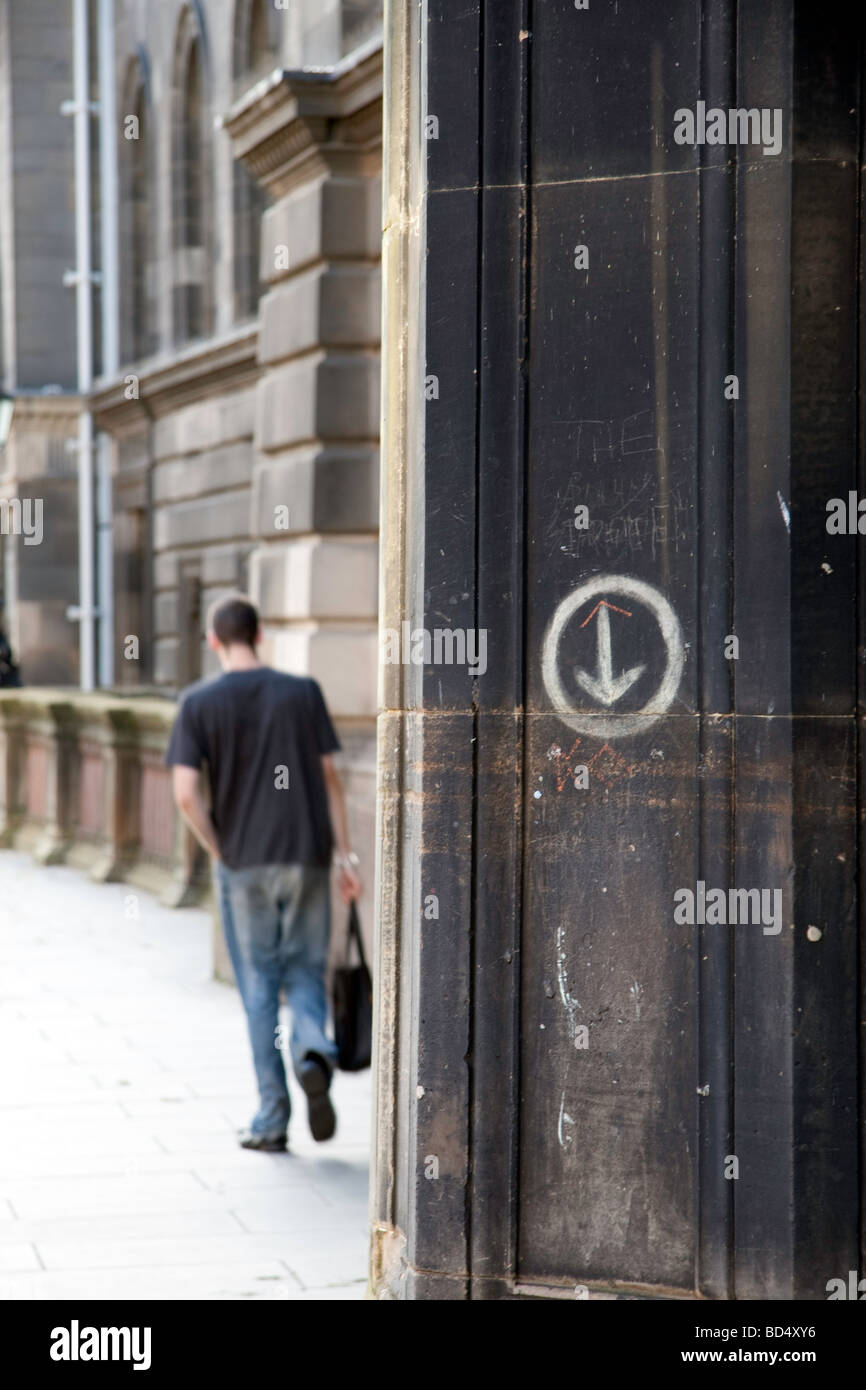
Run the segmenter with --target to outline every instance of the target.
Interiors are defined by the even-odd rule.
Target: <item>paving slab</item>
[[[97,885],[75,869],[38,867],[27,855],[3,850],[0,854],[0,901],[10,905],[0,920],[0,1137],[0,1300],[116,1299],[340,1301],[364,1298],[367,1266],[367,1193],[371,1090],[369,1073],[335,1078],[338,1135],[326,1145],[315,1145],[306,1129],[306,1100],[291,1078],[293,1109],[289,1154],[263,1155],[240,1150],[235,1132],[247,1123],[256,1102],[243,1013],[235,990],[212,979],[211,918],[200,910],[167,910],[148,894],[124,885]]]

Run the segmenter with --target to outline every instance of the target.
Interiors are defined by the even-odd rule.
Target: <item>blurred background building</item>
[[[0,407],[0,540],[3,620],[22,668],[25,702],[42,699],[42,732],[18,738],[10,731],[23,706],[6,708],[3,835],[17,844],[39,818],[45,856],[71,852],[87,833],[116,841],[106,872],[119,874],[124,859],[160,859],[142,826],[174,845],[170,804],[157,752],[128,789],[122,815],[136,823],[106,831],[105,757],[98,777],[85,739],[69,735],[70,771],[56,752],[57,722],[38,690],[100,687],[142,709],[214,669],[202,632],[207,605],[228,588],[246,588],[262,608],[267,662],[319,679],[339,726],[357,844],[371,874],[375,759],[382,88],[380,0],[67,0],[4,0],[0,7],[0,310],[3,400]],[[15,501],[41,501],[42,538],[22,534]],[[88,93],[85,114],[76,113],[76,59]],[[81,315],[92,318],[91,331],[82,356]],[[94,442],[82,454],[82,411]],[[75,304],[83,274],[90,302]]]

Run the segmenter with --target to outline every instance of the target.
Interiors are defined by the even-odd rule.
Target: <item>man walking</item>
[[[234,593],[212,605],[207,620],[207,642],[219,659],[223,674],[196,683],[183,693],[165,761],[172,767],[174,797],[181,814],[211,857],[224,934],[246,1015],[260,1098],[259,1109],[241,1140],[242,1147],[269,1152],[285,1150],[290,1101],[278,1035],[279,996],[282,988],[292,1016],[290,1046],[293,1068],[307,1098],[310,1129],[315,1141],[330,1139],[337,1119],[328,1093],[337,1051],[326,1033],[325,973],[330,935],[329,865],[336,839],[339,890],[344,903],[361,895],[356,856],[350,852],[343,789],[330,755],[340,747],[317,682],[282,673],[261,664],[255,651],[260,638],[258,611],[245,596]],[[207,766],[211,804],[208,808],[200,791],[199,772]]]

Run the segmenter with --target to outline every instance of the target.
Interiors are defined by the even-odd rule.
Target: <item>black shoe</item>
[[[287,1147],[286,1135],[270,1136],[262,1135],[246,1130],[241,1133],[239,1141],[242,1148],[264,1152],[284,1152]]]
[[[307,1097],[309,1126],[313,1139],[318,1142],[326,1141],[334,1135],[336,1127],[336,1115],[328,1093],[330,1084],[331,1075],[326,1063],[315,1054],[311,1054],[301,1063],[298,1073],[298,1080]]]

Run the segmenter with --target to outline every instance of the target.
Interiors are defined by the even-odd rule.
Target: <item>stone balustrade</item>
[[[202,901],[210,893],[206,860],[173,806],[170,771],[162,761],[176,707],[173,699],[156,696],[116,696],[106,693],[83,694],[71,689],[34,688],[0,691],[0,846],[28,849],[41,864],[67,863],[86,870],[98,881],[127,881],[157,893],[166,904],[180,906]]]
[[[207,859],[174,807],[170,771],[163,761],[176,709],[175,699],[151,694],[82,693],[73,688],[32,688],[0,690],[0,847],[24,849],[45,865],[67,864],[85,871],[98,882],[126,882],[154,893],[168,906],[202,905],[214,914],[214,972],[220,979],[232,980],[231,968],[217,922]],[[336,759],[344,780],[352,843],[360,853],[362,878],[371,886],[374,860],[375,732],[366,721],[337,720],[336,727],[344,750]],[[345,949],[344,909],[334,898],[334,954]],[[368,950],[372,958],[372,919],[362,908],[362,922]]]

